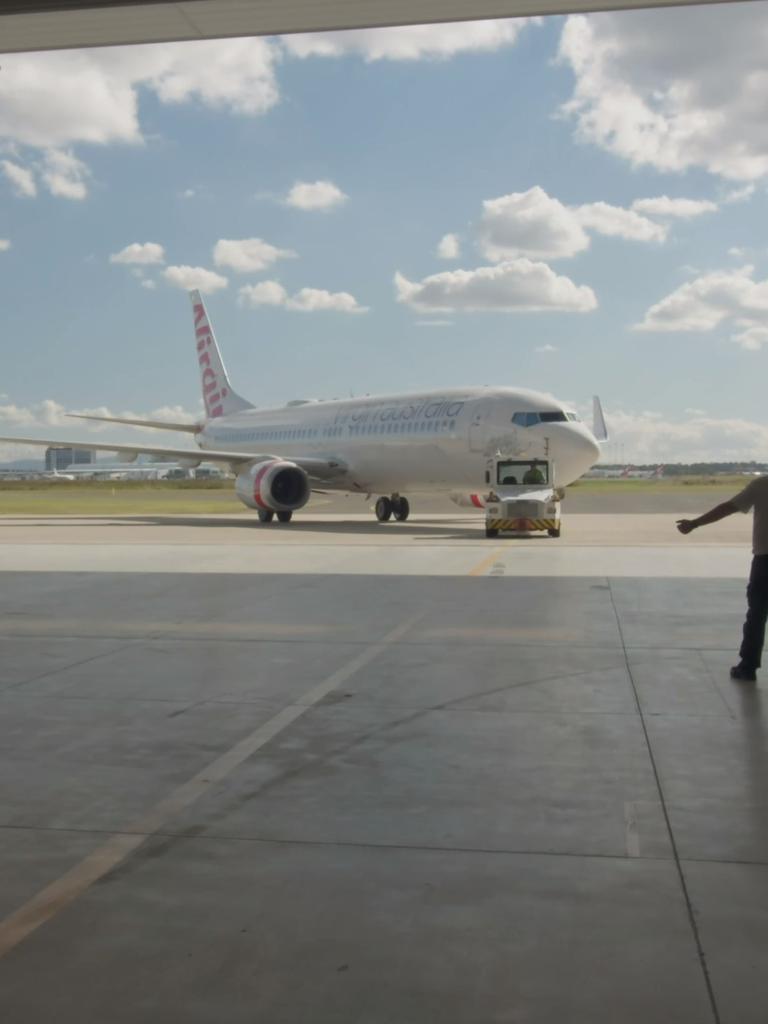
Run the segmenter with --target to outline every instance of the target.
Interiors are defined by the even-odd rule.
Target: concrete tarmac
[[[674,531],[674,513],[566,516],[563,538],[485,540],[477,517],[456,514],[381,525],[361,516],[314,508],[289,526],[258,527],[251,517],[0,520],[0,1017],[4,1024],[99,1021],[163,1024],[216,1021],[281,1024],[466,1024],[763,1023],[768,999],[768,745],[762,687],[729,680],[743,616],[750,520],[740,516],[684,539]]]

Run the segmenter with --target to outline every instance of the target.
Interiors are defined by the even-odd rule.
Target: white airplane
[[[600,456],[598,441],[607,437],[598,398],[594,402],[594,432],[553,397],[534,391],[504,387],[484,387],[328,401],[293,401],[280,408],[256,409],[232,389],[200,292],[189,293],[192,302],[196,345],[206,417],[200,424],[176,423],[117,417],[82,416],[78,418],[191,433],[200,451],[175,447],[54,439],[3,437],[0,441],[36,445],[70,445],[77,448],[117,452],[131,460],[143,453],[172,457],[184,466],[197,466],[203,461],[231,466],[238,498],[264,522],[287,521],[308,502],[313,489],[380,495],[374,508],[379,521],[408,519],[410,508],[407,494],[442,491],[459,503],[482,507],[489,489],[489,461],[499,454],[527,459],[548,458],[555,464],[559,488],[579,478]]]
[[[585,476],[590,479],[618,479],[622,480],[633,479],[660,480],[664,475],[665,465],[658,465],[653,469],[637,469],[632,466],[626,466],[619,468],[609,468],[593,467]]]
[[[61,473],[57,470],[43,472],[39,474],[38,479],[49,482],[70,481],[75,481],[75,476],[69,473]]]
[[[653,469],[637,469],[631,466],[626,469],[626,477],[630,479],[637,479],[656,480],[661,479],[664,475],[665,465],[658,465]]]

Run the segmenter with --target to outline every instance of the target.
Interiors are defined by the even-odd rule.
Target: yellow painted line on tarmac
[[[164,827],[167,822],[209,792],[255,753],[321,701],[328,694],[348,680],[406,634],[426,613],[422,611],[407,619],[307,692],[299,701],[286,707],[161,800],[142,817],[114,835],[62,876],[40,891],[27,902],[0,922],[0,958],[12,950],[37,929],[71,905],[93,885],[127,858],[149,838]]]
[[[497,548],[470,570],[468,575],[473,576],[483,576],[495,563],[501,555],[503,549]]]

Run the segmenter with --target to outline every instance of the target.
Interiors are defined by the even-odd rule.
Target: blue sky
[[[3,318],[0,424],[4,433],[81,436],[88,430],[62,418],[63,410],[102,409],[174,417],[198,412],[198,390],[186,287],[201,285],[235,386],[259,405],[287,400],[489,383],[539,388],[585,406],[593,392],[601,393],[617,443],[635,461],[768,457],[765,381],[768,364],[768,242],[765,236],[768,163],[768,5],[757,4],[293,37],[3,57],[0,79],[0,296]]]

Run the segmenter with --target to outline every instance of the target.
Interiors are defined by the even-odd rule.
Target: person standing
[[[730,673],[732,678],[744,681],[756,681],[756,669],[760,668],[768,612],[768,475],[754,478],[736,497],[717,506],[696,519],[682,519],[677,522],[677,528],[683,534],[687,534],[700,527],[719,521],[736,512],[746,513],[753,509],[753,560],[747,590],[747,600],[748,606],[740,652],[740,662],[731,668]]]

